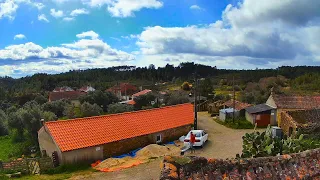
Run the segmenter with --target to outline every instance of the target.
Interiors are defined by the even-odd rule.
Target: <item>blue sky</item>
[[[245,69],[258,68],[275,68],[282,65],[320,65],[320,1],[316,0],[240,0],[97,0],[0,0],[0,76],[8,75],[15,77],[30,75],[40,72],[53,73],[63,72],[73,69],[99,68],[120,65],[126,65],[147,66],[151,64],[162,66],[168,63],[176,65],[182,62],[189,61],[215,66],[219,68]]]

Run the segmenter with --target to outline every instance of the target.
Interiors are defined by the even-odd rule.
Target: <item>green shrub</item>
[[[86,170],[90,168],[91,166],[88,164],[64,164],[66,165],[57,166],[59,167],[49,169],[44,171],[43,173],[45,174],[49,174],[49,175],[65,173],[70,173],[81,170]]]
[[[271,129],[269,125],[267,129],[264,133],[255,132],[246,134],[242,137],[243,141],[243,148],[241,157],[245,158],[273,156],[284,154],[296,153],[311,149],[320,148],[320,139],[316,138],[315,139],[307,138],[301,134],[298,139],[292,138],[290,137],[286,139],[281,139],[277,137],[272,137]],[[240,157],[238,154],[237,157]]]
[[[215,119],[216,122],[230,128],[235,129],[253,129],[254,127],[254,125],[250,124],[252,123],[248,121],[244,118],[240,117],[241,118],[235,118],[234,123],[232,119],[226,119],[225,121],[221,121],[217,119]]]

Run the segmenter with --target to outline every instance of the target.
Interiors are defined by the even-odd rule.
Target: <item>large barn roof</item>
[[[75,100],[79,99],[79,97],[86,94],[85,92],[75,91],[65,91],[63,92],[50,92],[49,95],[49,100],[52,101],[60,100],[62,99]]]
[[[48,129],[52,137],[59,147],[62,152],[67,151],[100,145],[125,139],[153,133],[160,132],[165,130],[182,126],[192,124],[194,119],[193,109],[193,105],[188,103],[189,104],[182,104],[178,105],[146,110],[131,112],[109,115],[91,117],[57,121],[46,122],[45,125]]]
[[[320,107],[320,96],[299,96],[293,95],[295,96],[277,95],[273,95],[273,98],[277,108],[288,109],[319,109]]]

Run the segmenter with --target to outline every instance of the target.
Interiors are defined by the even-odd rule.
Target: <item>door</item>
[[[203,142],[206,142],[208,139],[208,135],[204,130],[202,135],[203,137]]]

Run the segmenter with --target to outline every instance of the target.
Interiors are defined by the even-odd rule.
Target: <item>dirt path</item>
[[[231,129],[217,123],[210,117],[208,113],[204,112],[200,112],[198,115],[198,123],[199,129],[205,130],[209,135],[209,141],[205,144],[204,148],[197,148],[196,153],[191,155],[201,156],[209,158],[222,158],[222,159],[235,157],[237,153],[241,153],[242,149],[242,136],[246,133],[254,131],[252,130],[237,130]],[[161,158],[152,161],[148,163],[137,166],[132,168],[121,170],[122,171],[104,173],[100,172],[94,173],[87,176],[77,176],[70,179],[83,179],[94,180],[107,179],[136,180],[154,180],[159,178],[160,174],[160,163],[162,160]],[[187,152],[186,155],[190,155]]]

